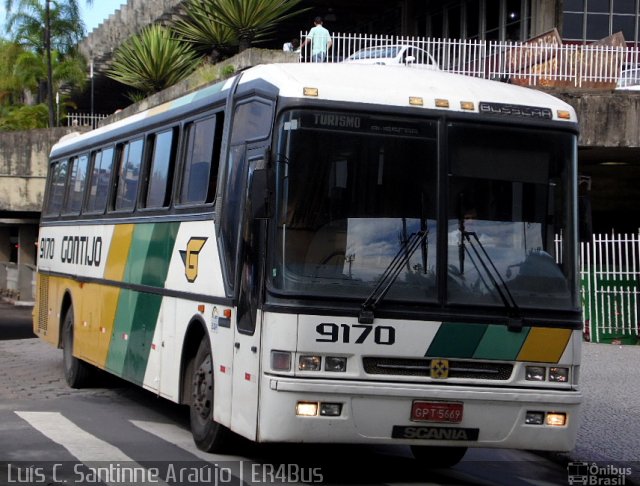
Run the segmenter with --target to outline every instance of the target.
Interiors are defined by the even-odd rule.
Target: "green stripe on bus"
[[[530,327],[525,327],[519,332],[510,332],[505,325],[493,325],[489,325],[486,331],[473,355],[473,359],[476,359],[515,361],[530,331]]]
[[[472,358],[488,326],[480,324],[454,323],[442,323],[428,349],[425,356],[430,357],[453,358]]]
[[[139,384],[143,382],[148,359],[162,301],[162,296],[129,290],[123,290],[120,295],[114,326],[113,335],[107,361],[107,368],[125,378]],[[166,278],[180,223],[136,224],[127,261],[124,280],[129,283],[148,285],[163,288]]]

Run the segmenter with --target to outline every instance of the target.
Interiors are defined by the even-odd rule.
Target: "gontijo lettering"
[[[92,266],[99,266],[101,261],[102,243],[102,239],[100,236],[96,237],[78,236],[66,236],[62,238],[61,253],[61,262]]]

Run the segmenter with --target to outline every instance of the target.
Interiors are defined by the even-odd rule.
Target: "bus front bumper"
[[[264,376],[261,382],[258,435],[260,442],[321,442],[511,448],[515,449],[569,451],[574,448],[578,425],[582,394],[576,390],[516,389],[489,387],[423,385],[353,381],[306,380],[295,378]],[[462,418],[455,423],[444,421],[437,422],[412,420],[412,406],[415,401],[433,403],[462,404]],[[332,410],[340,409],[339,416],[301,416],[296,413],[300,403],[329,404]],[[566,421],[564,425],[531,424],[525,420],[533,414],[564,414]]]

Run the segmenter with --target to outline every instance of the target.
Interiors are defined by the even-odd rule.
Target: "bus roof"
[[[480,103],[499,104],[509,110],[520,108],[549,110],[553,120],[560,120],[559,110],[569,114],[565,120],[576,123],[577,119],[574,109],[562,100],[537,90],[523,87],[435,70],[402,65],[394,66],[364,65],[345,63],[279,63],[259,65],[241,72],[240,85],[259,80],[276,87],[281,97],[302,98],[406,107],[455,111],[471,113],[480,111]],[[203,88],[153,108],[135,114],[77,137],[63,137],[52,149],[52,153],[134,123],[208,97],[231,88],[234,77]],[[530,116],[530,112],[519,115]]]
[[[505,83],[429,69],[423,69],[410,66],[370,65],[360,65],[348,63],[295,63],[260,65],[248,70],[243,74],[240,85],[256,79],[265,79],[278,87],[280,96],[286,97],[307,98],[399,106],[420,106],[426,109],[442,109],[436,105],[436,100],[448,100],[450,111],[479,112],[479,102],[504,104],[551,109],[555,120],[559,120],[557,110],[570,112],[570,121],[575,123],[577,119],[574,109],[562,100],[538,90]],[[317,89],[317,96],[305,96],[304,88]],[[472,102],[475,108],[471,109],[469,104],[462,108],[461,102]],[[417,105],[421,98],[423,105]]]

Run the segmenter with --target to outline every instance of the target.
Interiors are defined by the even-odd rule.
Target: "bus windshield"
[[[281,118],[276,149],[276,235],[271,268],[272,288],[280,292],[337,299],[367,299],[385,274],[392,273],[383,302],[437,303],[444,298],[451,305],[479,305],[544,308],[573,308],[571,269],[556,264],[557,248],[562,249],[561,233],[570,227],[567,191],[573,134],[551,134],[550,143],[540,144],[533,130],[493,128],[478,124],[454,123],[447,125],[448,154],[446,188],[438,187],[439,162],[438,121],[428,119],[303,110],[293,110]],[[446,207],[447,220],[438,221],[438,193]],[[446,281],[446,291],[438,292],[438,282]]]

